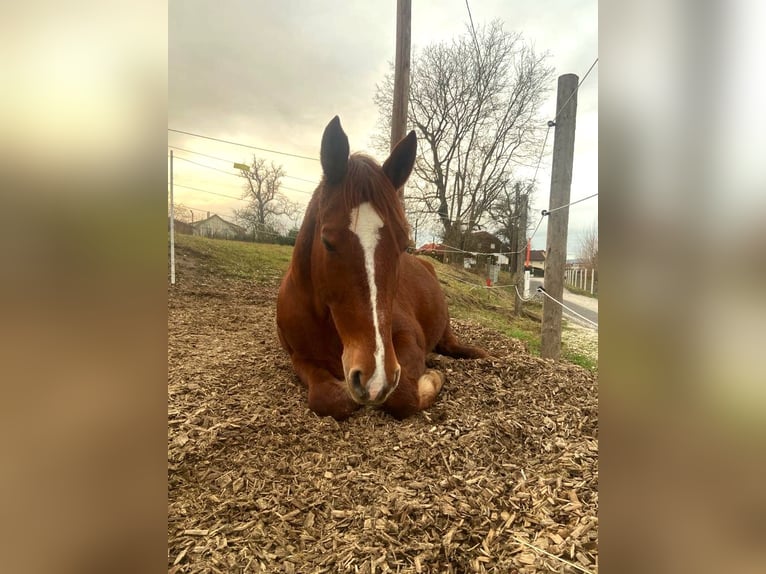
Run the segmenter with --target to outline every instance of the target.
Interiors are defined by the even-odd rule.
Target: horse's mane
[[[392,189],[392,185],[378,163],[371,157],[361,153],[354,153],[349,157],[347,174],[343,186],[344,203],[349,211],[351,207],[364,202],[370,202],[391,228],[391,232],[408,234],[409,228],[401,201],[397,198],[397,191]]]

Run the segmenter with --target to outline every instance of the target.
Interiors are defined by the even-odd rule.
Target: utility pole
[[[547,234],[547,248],[545,268],[544,288],[547,294],[559,301],[563,301],[563,285],[566,257],[569,208],[556,209],[569,204],[572,175],[576,117],[578,76],[574,74],[566,74],[558,77],[558,83],[554,143]],[[561,305],[544,296],[541,341],[541,357],[559,360],[561,353],[561,334],[562,310]]]
[[[519,199],[519,211],[517,211],[518,219],[516,238],[516,244],[514,248],[515,263],[516,281],[518,293],[524,293],[524,258],[522,258],[522,254],[527,242],[526,236],[527,226],[527,211],[528,194],[522,194]],[[515,300],[515,315],[520,316],[522,312],[522,301],[518,294]]]
[[[526,232],[525,228],[520,227],[519,222],[521,190],[521,184],[517,181],[514,185],[514,199],[512,215],[512,221],[515,221],[515,226],[512,222],[510,231],[510,242],[511,248],[518,252],[518,250],[513,248],[521,241],[523,242],[525,238]],[[512,253],[509,263],[511,270],[517,270],[518,261],[521,257],[521,253]],[[522,235],[521,239],[519,236],[520,232]]]
[[[173,151],[171,148],[170,153],[170,227],[169,225],[170,233],[170,248],[171,284],[175,285],[175,265],[174,242],[174,209],[173,186]]]
[[[390,149],[393,150],[394,146],[404,137],[406,132],[409,88],[410,63],[411,27],[411,0],[397,0],[396,48],[394,86],[391,131]],[[403,186],[399,192],[400,200],[404,199]]]

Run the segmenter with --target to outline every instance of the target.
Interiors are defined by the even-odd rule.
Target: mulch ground
[[[447,374],[447,383],[433,408],[400,422],[372,408],[359,411],[343,423],[314,415],[307,407],[306,391],[293,374],[289,359],[279,346],[275,328],[276,279],[264,284],[219,279],[202,273],[189,262],[179,270],[178,283],[169,291],[168,478],[168,566],[171,573],[222,572],[348,573],[597,572],[598,444],[597,380],[591,372],[569,363],[554,363],[529,355],[522,344],[473,323],[452,321],[459,338],[482,346],[495,355],[487,360],[461,361],[434,355],[429,362]]]

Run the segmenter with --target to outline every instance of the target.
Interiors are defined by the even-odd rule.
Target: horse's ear
[[[389,157],[383,164],[382,168],[396,190],[402,187],[409,177],[413,168],[416,157],[417,147],[417,139],[414,129],[396,145]]]
[[[335,116],[325,128],[322,139],[320,156],[322,168],[327,181],[331,184],[337,184],[345,177],[347,169],[349,153],[349,144],[348,139],[341,126],[339,117]]]

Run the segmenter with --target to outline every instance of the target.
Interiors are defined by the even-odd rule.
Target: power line
[[[167,147],[175,150],[193,154],[228,163],[230,165],[237,163],[232,160],[208,154],[175,146],[168,145]],[[300,181],[316,185],[320,182],[285,174],[283,177]],[[179,156],[174,156],[177,158],[183,159],[187,161],[191,161],[186,158],[182,158]],[[239,174],[231,174],[236,176],[243,177]],[[202,163],[197,165],[203,165]]]
[[[471,12],[468,0],[465,0],[465,2],[469,18],[469,20],[472,32],[472,38],[473,38],[477,53],[477,61],[480,60],[480,50],[477,39]],[[481,67],[479,71],[481,74]]]
[[[308,191],[300,190],[293,188],[292,188],[285,186],[280,185],[279,189],[281,190],[282,189],[296,192],[309,195],[313,195],[314,191]]]
[[[583,316],[564,304],[548,294],[542,286],[537,287],[537,292],[542,293],[546,297],[550,299],[559,305],[564,309],[583,320],[595,327],[598,331],[598,324]]]
[[[223,139],[177,129],[168,128],[168,131],[192,136],[237,146],[253,149],[260,151],[309,160],[314,161],[319,161],[318,158],[311,157],[259,147]]]
[[[185,209],[189,210],[193,212],[209,213],[212,211],[209,209],[204,209],[196,207],[191,206],[186,203],[181,202],[179,203],[175,203],[175,208],[176,212]]]
[[[594,197],[598,196],[598,192],[589,196],[583,198],[558,207],[554,208],[550,210],[543,210],[543,216],[547,215],[553,212],[570,206],[581,202]]]
[[[222,173],[236,177],[245,177],[240,174],[233,173],[228,171],[211,166],[194,161],[190,159],[179,156],[175,156],[175,158],[209,169],[217,171]]]
[[[551,127],[555,126],[555,120],[571,98],[578,90],[598,61],[598,56],[576,87],[561,107],[553,120],[547,122],[547,128],[535,171],[533,178],[533,183],[537,184],[537,176],[541,161],[544,153]],[[558,207],[551,210],[542,210],[542,216],[538,222],[532,235],[528,240],[529,242],[533,239],[545,216],[552,212],[562,208],[595,196],[599,194],[595,194],[590,196],[563,206]],[[524,250],[512,252],[512,254],[516,254],[520,253]]]
[[[548,122],[548,125],[544,139],[538,159],[537,164],[533,178],[534,185],[536,184],[537,176],[541,161],[544,154],[545,149],[551,126],[552,128],[551,122]]]
[[[186,185],[180,184],[174,182],[174,187],[180,187],[201,192],[219,196],[240,201],[248,201],[248,199],[244,198],[227,195],[216,192]]]
[[[596,58],[586,73],[580,81],[577,86],[572,92],[569,96],[564,102],[561,107],[556,114],[553,121],[557,119],[561,112],[566,106],[569,101],[574,95],[574,94],[578,92],[580,87],[587,77],[598,61],[598,56]]]
[[[174,183],[174,186],[183,187],[194,190],[221,196],[242,201],[249,201],[249,198],[240,198],[233,196],[231,196],[212,191],[185,185]],[[308,192],[291,188],[284,186],[280,186],[279,190],[284,189],[291,191],[312,195],[314,192]]]
[[[210,166],[189,160],[190,159],[174,156],[176,159],[180,159],[197,165],[203,167],[236,177],[247,179],[246,177],[239,174],[236,174]],[[279,189],[282,190],[282,189],[310,195],[314,193],[313,192],[301,190],[281,185],[280,184]]]
[[[513,286],[519,299],[524,302],[528,302],[533,300],[536,299],[536,295],[532,295],[532,296],[528,298],[524,298],[520,292],[517,286],[514,284]]]
[[[169,145],[166,147],[179,151],[181,151],[210,158],[213,159],[226,162],[230,164],[236,163],[229,159],[211,155],[206,153],[201,152],[179,147],[177,146]]]

